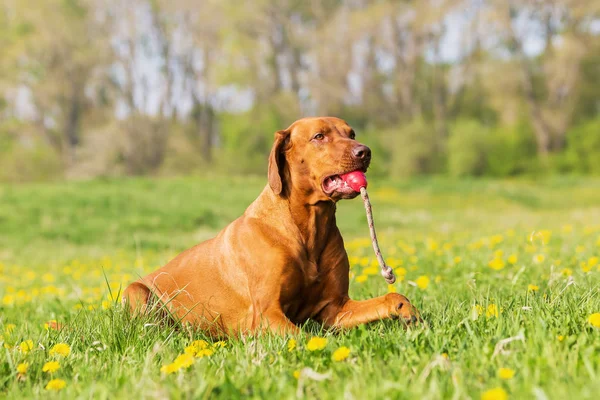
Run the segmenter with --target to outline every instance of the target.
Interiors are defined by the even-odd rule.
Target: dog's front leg
[[[416,309],[405,296],[395,293],[391,293],[384,296],[366,300],[358,301],[347,299],[341,302],[337,305],[333,304],[328,307],[321,316],[322,321],[327,327],[342,328],[350,328],[358,325],[389,318],[398,318],[403,320],[407,323],[415,323],[418,319],[418,313]]]
[[[341,235],[336,227],[323,252],[320,266],[327,271],[322,293],[328,305],[318,314],[317,319],[327,326],[332,327],[347,328],[379,320],[391,318],[404,320],[408,323],[417,322],[420,318],[416,309],[405,296],[396,293],[392,293],[372,299],[357,301],[350,299],[348,294],[349,284],[349,263]]]

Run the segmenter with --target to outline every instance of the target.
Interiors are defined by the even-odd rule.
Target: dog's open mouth
[[[340,194],[343,196],[356,196],[360,191],[360,187],[362,186],[366,187],[367,183],[365,175],[362,170],[355,170],[347,173],[332,175],[325,178],[322,184],[323,192],[329,196],[336,194]]]

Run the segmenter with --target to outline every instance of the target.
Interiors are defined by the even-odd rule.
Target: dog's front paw
[[[390,316],[393,318],[397,318],[402,320],[408,324],[415,324],[422,321],[422,320],[418,311],[405,296],[395,293],[391,293],[386,296],[391,305]]]

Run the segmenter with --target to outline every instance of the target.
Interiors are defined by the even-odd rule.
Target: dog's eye
[[[324,135],[321,133],[317,133],[313,138],[313,139],[318,140],[322,140],[324,139]]]
[[[351,132],[349,136],[350,139],[354,140],[356,136],[354,132]]]

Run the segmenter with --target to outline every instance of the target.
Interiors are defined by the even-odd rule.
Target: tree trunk
[[[416,32],[407,32],[408,37],[402,38],[403,33],[398,25],[397,17],[392,17],[391,26],[392,26],[393,54],[395,62],[396,74],[395,84],[396,88],[396,100],[400,109],[398,113],[399,116],[405,116],[410,120],[419,113],[419,108],[415,102],[414,88],[415,68],[417,48]]]
[[[79,87],[76,83],[72,83],[72,91],[69,100],[67,113],[65,122],[63,144],[64,144],[63,153],[63,160],[66,167],[72,166],[75,160],[75,151],[80,142],[80,131],[79,133],[82,108],[81,100],[82,96]]]
[[[523,71],[522,78],[524,92],[530,116],[533,126],[536,139],[538,154],[543,158],[547,158],[552,146],[552,133],[543,116],[541,107],[536,98],[533,83],[533,72],[530,65],[525,58],[519,42],[514,45],[518,47],[521,66]]]
[[[207,101],[201,111],[202,119],[203,143],[202,150],[203,158],[208,162],[212,162],[212,152],[214,144],[214,126],[215,114],[213,108]]]
[[[438,143],[442,143],[448,135],[447,122],[447,92],[446,94],[447,87],[444,67],[439,59],[437,63],[433,65],[433,112],[435,120],[435,127],[438,138]],[[443,34],[432,36],[432,38],[435,42],[436,56],[439,56],[441,52],[441,41]]]

